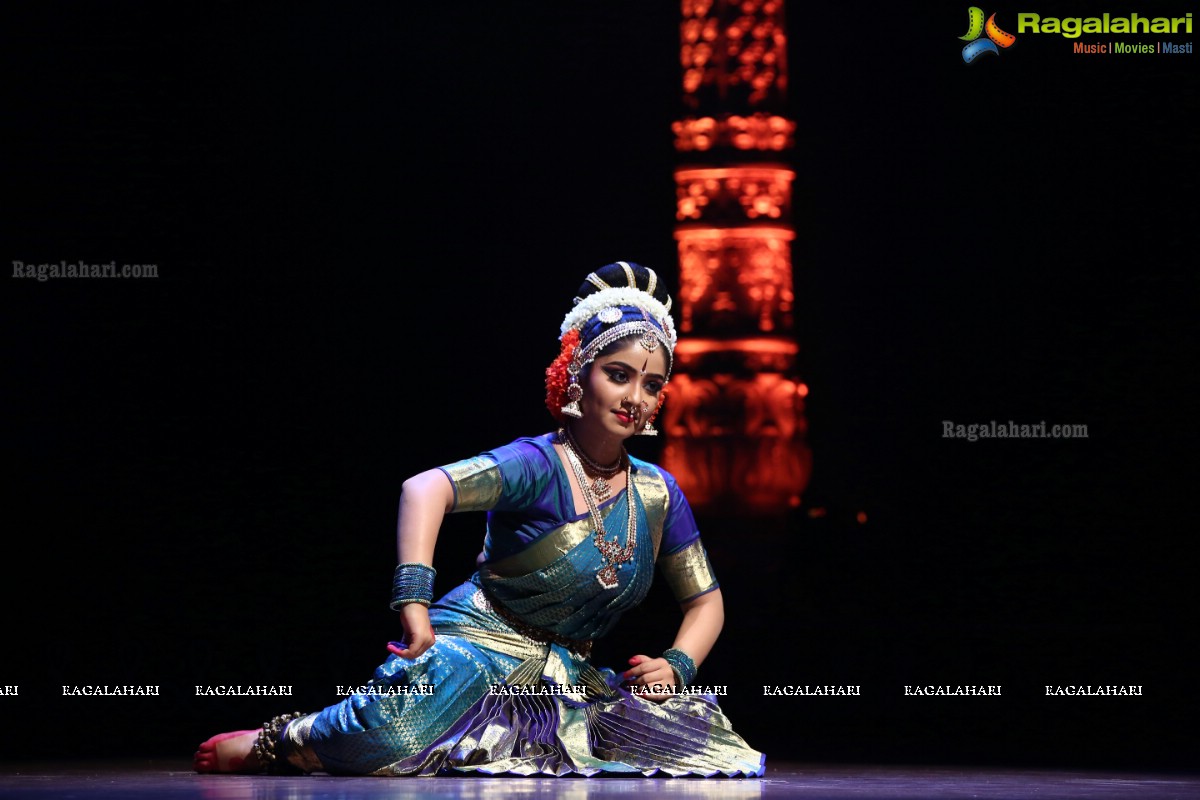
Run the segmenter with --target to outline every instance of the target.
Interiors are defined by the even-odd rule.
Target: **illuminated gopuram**
[[[793,334],[793,309],[791,195],[795,174],[786,162],[793,145],[795,122],[786,117],[786,35],[782,0],[682,0],[683,118],[673,124],[678,155],[676,229],[680,276],[677,317],[682,333],[663,421],[665,431],[664,466],[676,476],[693,506],[716,512],[771,514],[799,505],[811,471],[811,453],[807,445],[804,400],[807,390],[795,371],[799,346]]]

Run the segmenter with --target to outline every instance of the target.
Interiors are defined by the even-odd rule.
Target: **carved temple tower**
[[[786,117],[786,35],[782,0],[682,0],[681,44],[683,115],[673,126],[678,157],[676,227],[680,281],[676,315],[682,332],[663,422],[666,438],[662,462],[678,479],[693,506],[715,512],[774,514],[799,505],[811,471],[811,452],[806,444],[805,387],[795,369],[799,346],[793,334],[793,310],[791,194],[795,173],[788,164],[796,123]]]

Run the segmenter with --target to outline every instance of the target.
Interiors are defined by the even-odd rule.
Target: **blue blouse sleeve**
[[[526,508],[536,503],[545,491],[553,475],[553,465],[549,464],[545,453],[529,439],[519,439],[514,442],[461,461],[439,468],[446,474],[454,488],[455,496],[454,512],[484,510],[513,511]]]
[[[701,543],[699,531],[690,506],[673,476],[663,470],[659,470],[667,486],[668,506],[658,564],[677,601],[683,603],[719,587],[706,551]]]
[[[545,494],[554,474],[554,465],[550,463],[546,453],[529,439],[520,439],[512,443],[495,449],[485,454],[495,461],[502,477],[502,491],[494,507],[495,511],[520,511],[539,503]]]
[[[667,512],[660,551],[664,555],[668,555],[681,549],[698,540],[700,536],[696,522],[689,504],[674,477],[663,469],[658,469],[667,487]]]

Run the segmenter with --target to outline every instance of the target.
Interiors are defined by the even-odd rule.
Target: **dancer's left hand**
[[[664,658],[654,658],[638,654],[629,659],[630,668],[623,675],[632,692],[648,700],[661,702],[672,696],[673,691],[678,690],[673,669]]]

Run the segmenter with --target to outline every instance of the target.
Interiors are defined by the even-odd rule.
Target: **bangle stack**
[[[664,652],[662,656],[671,666],[680,688],[684,688],[694,681],[697,670],[694,660],[681,650],[673,648]]]
[[[428,607],[433,599],[433,585],[436,572],[431,566],[419,563],[401,563],[395,568],[390,606],[391,610],[399,610],[402,606],[412,603],[419,603]]]

